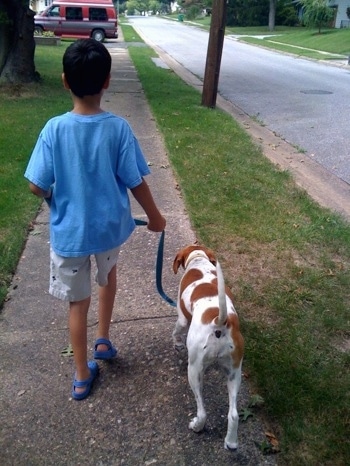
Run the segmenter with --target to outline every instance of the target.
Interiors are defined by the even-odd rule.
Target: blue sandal
[[[117,350],[108,339],[102,338],[100,338],[96,340],[95,344],[94,359],[107,360],[114,358],[117,354]],[[97,348],[99,344],[105,344],[108,348],[108,350],[102,351],[98,351]]]
[[[86,398],[90,393],[92,386],[93,382],[96,378],[97,377],[99,372],[99,368],[98,364],[94,361],[88,361],[88,366],[90,370],[90,377],[87,379],[83,381],[77,381],[74,375],[74,379],[72,387],[72,398],[76,400],[81,400]],[[85,386],[85,390],[82,392],[76,392],[75,388],[84,388]]]

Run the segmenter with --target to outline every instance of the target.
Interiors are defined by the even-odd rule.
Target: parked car
[[[50,31],[59,37],[82,38],[92,38],[100,42],[104,41],[105,38],[118,38],[117,19],[117,15],[112,0],[103,0],[98,2],[95,0],[76,1],[78,0],[54,0],[52,4],[39,14],[35,15],[35,33],[40,35],[45,31]]]

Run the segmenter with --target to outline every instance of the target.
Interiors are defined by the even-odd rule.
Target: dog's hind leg
[[[224,445],[226,449],[237,449],[238,444],[237,435],[238,430],[239,416],[237,410],[237,395],[240,387],[241,377],[241,369],[240,367],[229,374],[227,384],[229,396],[228,427]]]
[[[185,349],[185,344],[188,328],[189,325],[187,320],[183,315],[179,315],[177,322],[176,322],[174,330],[172,336],[173,336],[173,340],[174,346],[177,351],[181,351]]]
[[[204,368],[199,366],[199,362],[198,359],[191,363],[191,357],[189,357],[188,374],[188,380],[195,397],[197,405],[197,416],[193,418],[189,425],[189,428],[196,432],[199,432],[203,430],[207,417],[204,405],[202,392],[203,390],[203,376]]]

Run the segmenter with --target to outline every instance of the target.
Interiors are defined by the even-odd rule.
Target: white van
[[[52,4],[39,14],[35,15],[34,19],[35,23],[35,33],[40,35],[45,31],[50,31],[59,37],[82,38],[92,38],[101,42],[106,38],[118,38],[117,19],[117,15],[112,0],[87,0],[83,1],[75,0],[54,0]]]

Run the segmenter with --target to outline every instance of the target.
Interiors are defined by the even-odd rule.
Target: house
[[[37,13],[41,12],[44,10],[53,3],[53,0],[30,0],[30,8]]]
[[[350,28],[350,19],[347,15],[347,8],[350,8],[350,0],[328,0],[328,5],[331,7],[336,9],[336,14],[334,27],[337,28]]]

